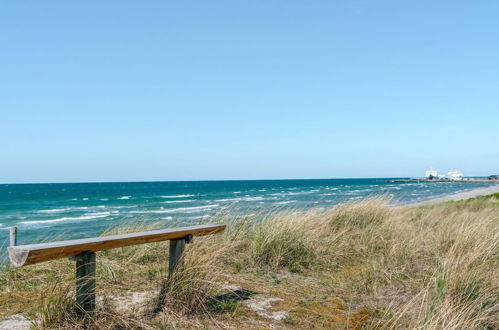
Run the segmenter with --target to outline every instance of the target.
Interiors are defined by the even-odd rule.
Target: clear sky
[[[0,10],[0,182],[49,182],[232,179],[320,178],[417,176],[430,167],[443,171],[458,168],[468,175],[486,175],[499,173],[499,1],[294,1],[290,0],[240,1],[46,1],[3,1]]]

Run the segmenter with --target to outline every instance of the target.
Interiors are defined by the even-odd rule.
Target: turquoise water
[[[493,183],[463,183],[455,182],[433,183],[394,183],[386,182],[381,179],[326,179],[322,180],[282,180],[236,181],[173,182],[100,183],[0,185],[0,246],[7,244],[9,226],[18,226],[20,245],[43,240],[58,238],[79,238],[95,236],[111,226],[141,222],[163,222],[166,227],[173,222],[192,223],[197,222],[201,219],[208,219],[216,212],[227,206],[239,208],[241,213],[249,213],[262,208],[295,208],[328,207],[341,202],[357,200],[373,195],[386,194],[391,196],[395,202],[410,203],[455,192],[488,186]]]

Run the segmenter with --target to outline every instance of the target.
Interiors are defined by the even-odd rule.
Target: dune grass
[[[323,209],[275,211],[237,218],[229,211],[211,218],[229,225],[224,233],[195,239],[194,244],[188,245],[182,266],[172,278],[167,279],[168,243],[157,243],[100,252],[97,257],[97,277],[98,311],[94,316],[82,318],[73,302],[74,265],[71,261],[61,260],[15,269],[7,267],[0,271],[0,319],[23,311],[33,322],[33,326],[42,329],[62,328],[137,329],[202,328],[326,328],[349,329],[494,329],[499,328],[499,195],[429,206],[390,206],[384,198],[371,198],[360,202]],[[242,299],[279,298],[265,313],[257,313]],[[147,230],[149,228],[114,228],[108,233]],[[284,312],[285,317],[277,320],[267,317],[273,311]],[[160,287],[167,287],[165,296],[159,298]],[[132,298],[137,295],[145,297],[139,304]],[[241,288],[236,295],[229,295],[234,288]],[[244,297],[237,296],[242,292],[249,293]]]

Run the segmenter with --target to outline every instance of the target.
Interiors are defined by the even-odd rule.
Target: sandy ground
[[[497,193],[499,193],[499,185],[495,185],[488,187],[482,188],[478,188],[470,191],[460,192],[448,195],[442,197],[436,198],[413,204],[414,205],[431,205],[443,202],[463,200],[482,196]]]

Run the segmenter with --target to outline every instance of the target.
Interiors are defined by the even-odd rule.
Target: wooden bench
[[[194,236],[202,236],[214,234],[225,231],[226,225],[208,225],[182,227],[108,236],[25,245],[16,245],[17,237],[17,228],[12,227],[10,240],[11,245],[8,249],[10,262],[15,268],[61,258],[68,257],[76,262],[76,302],[85,312],[93,312],[95,308],[95,284],[96,252],[115,248],[170,240],[169,253],[169,273],[172,274],[181,259],[186,243],[191,243]]]

